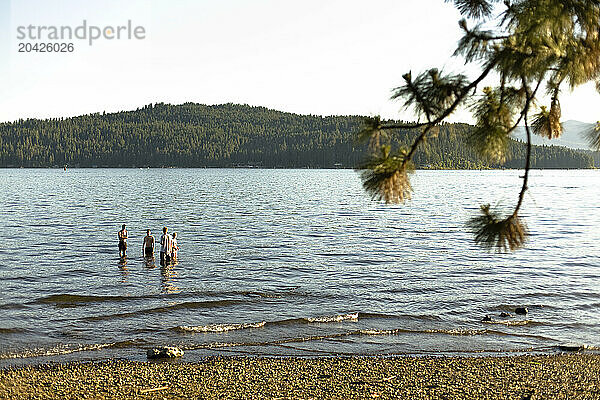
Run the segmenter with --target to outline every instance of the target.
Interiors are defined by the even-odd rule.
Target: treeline
[[[594,166],[597,168],[600,168],[600,151],[585,150],[581,150],[581,152],[588,155],[592,158],[594,162]]]
[[[227,104],[211,106],[190,103],[171,105],[159,103],[131,111],[112,113],[98,113],[76,117],[40,120],[30,119],[0,124],[0,167],[45,167],[66,165],[80,167],[162,167],[166,166],[187,167],[222,167],[241,166],[307,168],[355,167],[364,159],[366,146],[355,142],[355,135],[361,124],[361,116],[328,116],[300,115],[244,105]],[[503,165],[492,164],[476,156],[464,139],[471,128],[464,124],[445,124],[439,128],[437,136],[428,140],[425,151],[419,152],[414,159],[419,168],[521,168],[524,162],[525,145],[514,140],[510,145],[512,157]],[[535,146],[532,155],[533,168],[591,168],[594,164],[591,155],[558,146]],[[409,130],[397,132],[395,145],[408,145],[418,132]]]

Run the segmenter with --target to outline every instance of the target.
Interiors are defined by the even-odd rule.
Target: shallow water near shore
[[[388,206],[373,202],[363,193],[358,175],[350,170],[177,169],[103,169],[31,170],[0,170],[3,195],[0,201],[0,277],[4,287],[0,294],[0,366],[28,363],[120,357],[145,360],[145,349],[157,345],[175,345],[184,349],[186,362],[210,355],[277,355],[488,354],[555,352],[563,344],[585,345],[590,351],[600,346],[600,289],[599,170],[533,171],[523,214],[532,234],[525,249],[509,255],[491,254],[475,245],[464,224],[484,202],[511,208],[517,198],[522,171],[418,171],[413,175],[414,199],[404,205]],[[166,268],[141,257],[141,241],[148,227],[158,239],[163,225],[179,233],[180,263]],[[123,222],[129,229],[128,258],[119,260],[116,235]],[[526,316],[515,315],[514,308],[524,306],[530,310]],[[492,322],[480,322],[484,315],[492,316]]]

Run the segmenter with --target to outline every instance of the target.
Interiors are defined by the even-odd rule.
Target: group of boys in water
[[[177,241],[177,233],[169,234],[167,227],[163,227],[163,233],[160,239],[160,260],[161,264],[168,263],[176,261],[179,248]],[[150,230],[148,229],[142,243],[142,252],[145,257],[150,258],[154,258],[155,244],[155,239]],[[125,224],[123,223],[122,228],[118,233],[119,245],[119,253],[122,258],[126,257],[128,233]]]

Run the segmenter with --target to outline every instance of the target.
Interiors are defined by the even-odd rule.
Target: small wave
[[[116,302],[124,302],[142,300],[163,299],[164,295],[153,294],[149,295],[131,296],[99,295],[56,294],[55,294],[39,298],[31,302],[30,304],[53,304],[59,306],[64,306],[77,305],[89,303]],[[204,296],[209,297],[217,297],[226,296],[230,294],[235,295],[247,293],[245,292],[234,292],[230,293],[210,292],[201,292],[197,293],[181,293],[173,294],[169,296],[170,299],[179,298],[200,297]]]
[[[310,323],[328,323],[333,322],[352,321],[356,322],[359,318],[359,312],[355,313],[341,315],[327,316],[309,318],[305,318],[306,321]]]
[[[380,313],[364,313],[360,312],[358,316],[362,319],[370,318],[379,319],[394,319],[403,317],[403,315],[399,315]]]
[[[247,329],[252,328],[263,328],[267,322],[263,321],[258,323],[232,324],[217,324],[201,326],[179,326],[173,329],[180,331],[187,332],[213,332],[217,333],[230,331],[235,330]]]
[[[52,304],[59,307],[66,306],[66,307],[80,305],[88,303],[117,302],[124,302],[142,300],[162,299],[166,296],[157,294],[133,296],[97,295],[90,295],[68,294],[67,293],[50,295],[38,298],[26,304]],[[255,291],[213,291],[185,292],[168,295],[170,299],[181,298],[183,299],[205,297],[211,298],[244,296],[245,297],[276,298],[280,298],[290,296],[301,296],[306,297],[306,294],[294,292],[294,288],[290,289],[281,289],[273,292]],[[12,303],[5,306],[8,307],[12,305]]]
[[[600,303],[596,302],[592,303],[588,303],[575,305],[570,307],[571,309],[584,310],[592,309],[596,309],[600,307]]]
[[[190,346],[186,348],[190,350],[229,347],[249,347],[262,346],[279,345],[332,339],[336,339],[353,336],[372,335],[392,335],[406,333],[440,333],[454,335],[471,335],[488,333],[496,333],[492,331],[483,330],[479,331],[455,330],[435,330],[417,331],[402,329],[386,330],[368,329],[360,330],[337,333],[325,335],[305,336],[288,338],[270,341],[260,342],[216,342]]]
[[[30,349],[20,353],[10,353],[0,354],[0,359],[15,359],[39,357],[50,356],[56,356],[69,354],[77,352],[88,351],[95,351],[115,346],[119,343],[105,343],[103,344],[79,345],[72,346],[66,345],[59,345],[49,349],[39,348]]]
[[[518,326],[533,325],[537,325],[540,323],[530,320],[493,320],[491,321],[484,321],[484,323],[491,324],[495,324],[509,326]]]
[[[373,335],[421,334],[442,334],[456,336],[470,336],[488,334],[506,336],[529,337],[540,339],[547,341],[552,339],[539,336],[527,335],[515,335],[493,330],[482,329],[478,330],[468,329],[442,329],[418,330],[402,329],[401,328],[392,330],[364,329],[337,333],[311,336],[305,336],[285,338],[269,341],[245,342],[216,342],[200,344],[194,344],[181,347],[185,350],[210,349],[237,347],[279,346],[288,344],[337,339],[354,336]],[[585,349],[597,349],[590,346],[585,346]],[[505,352],[513,350],[498,350],[498,352]],[[524,351],[523,349],[513,351]]]
[[[229,347],[247,347],[266,346],[279,345],[293,343],[298,343],[345,337],[357,334],[354,332],[345,332],[336,334],[311,336],[295,337],[270,341],[260,342],[215,342],[211,343],[187,346],[182,347],[185,350],[207,349]]]
[[[419,321],[438,321],[442,319],[439,316],[430,314],[397,314],[375,313],[364,313],[360,312],[359,315],[360,319],[407,319]]]
[[[105,320],[134,317],[141,315],[161,313],[169,312],[177,310],[207,308],[213,308],[224,307],[238,304],[246,302],[239,300],[218,300],[214,301],[192,302],[185,302],[167,306],[148,309],[143,309],[135,311],[123,313],[105,315],[91,316],[82,319],[92,321]]]
[[[0,334],[9,334],[18,333],[22,333],[26,332],[26,329],[20,328],[1,328],[0,326]]]
[[[367,329],[365,330],[359,330],[358,333],[362,335],[392,335],[400,333],[401,331],[397,329],[393,330],[385,330],[371,329]]]
[[[417,334],[427,333],[430,334],[443,334],[455,336],[470,336],[479,335],[496,332],[487,330],[484,329],[480,330],[458,329],[434,329],[422,330],[400,329],[387,330],[369,329],[364,329],[356,332],[357,334],[362,335],[392,335],[405,333],[410,334],[412,333]]]
[[[137,299],[139,297],[119,296],[107,296],[85,295],[63,294],[56,294],[39,298],[32,302],[34,304],[44,304],[67,305],[75,305],[83,303],[104,302],[115,302],[133,300]]]
[[[429,333],[444,334],[456,336],[472,336],[485,334],[491,332],[486,329],[429,329],[422,332]]]
[[[242,324],[238,323],[213,324],[209,325],[190,326],[182,325],[173,328],[173,330],[188,332],[224,332],[234,330],[253,328],[261,328],[270,325],[306,324],[315,323],[327,323],[349,321],[356,322],[359,318],[359,313],[352,313],[350,314],[343,314],[339,315],[290,319],[273,321],[264,321],[256,323],[246,323]],[[90,317],[94,319],[98,317]]]
[[[241,324],[231,323],[194,326],[181,325],[171,329],[175,330],[189,332],[223,332],[233,330],[269,326],[276,326],[300,324],[335,323],[347,321],[352,322],[357,322],[361,319],[378,318],[385,318],[394,319],[398,318],[425,319],[439,319],[439,317],[431,318],[429,316],[411,315],[398,315],[363,313],[356,312],[354,313],[314,317],[302,317],[270,321],[264,321],[259,323]],[[395,329],[391,330],[384,330],[380,331],[370,330],[364,330],[365,334],[368,331],[372,334],[411,332],[418,333],[446,333],[459,334],[460,330],[436,331],[427,331],[417,330],[415,331],[403,329]],[[102,317],[88,317],[88,319],[97,319]]]
[[[256,296],[264,298],[276,298],[278,299],[283,297],[282,294],[274,293],[261,292],[253,291],[248,291],[246,292],[241,292],[241,294],[249,296]]]
[[[15,281],[33,283],[38,282],[39,279],[37,277],[27,276],[6,276],[1,279],[4,281]]]
[[[0,305],[0,310],[20,309],[27,308],[27,306],[21,303],[6,303],[8,304],[4,304]]]

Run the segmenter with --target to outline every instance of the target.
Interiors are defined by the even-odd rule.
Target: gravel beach
[[[464,399],[600,399],[600,355],[565,355],[456,358],[390,357],[322,358],[207,358],[204,362],[194,363],[175,361],[154,363],[117,360],[82,363],[56,364],[0,369],[0,399],[92,399],[103,398],[126,399],[168,399],[172,398],[231,399]]]

